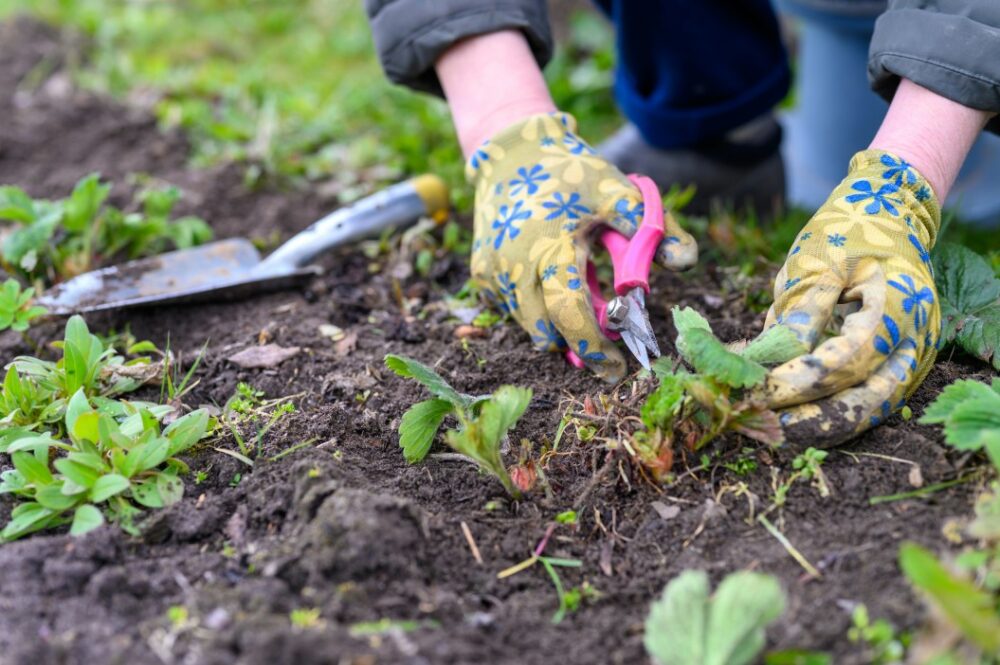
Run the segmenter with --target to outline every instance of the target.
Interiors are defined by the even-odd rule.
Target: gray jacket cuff
[[[541,68],[552,57],[553,43],[549,27],[546,3],[539,0],[506,0],[496,1],[472,0],[365,0],[377,52],[387,77],[394,82],[419,90],[442,95],[442,90],[434,69],[435,60],[450,46],[463,38],[508,29],[519,29],[524,33]]]
[[[877,21],[869,52],[869,76],[873,89],[888,100],[892,98],[900,77],[904,77],[940,95],[974,109],[1000,112],[1000,1],[990,0],[892,0],[889,8]],[[1000,133],[1000,118],[993,118],[987,126],[990,131]]]

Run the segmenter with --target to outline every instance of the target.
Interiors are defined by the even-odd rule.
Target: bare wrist
[[[524,35],[512,29],[474,37],[458,42],[442,54],[436,63],[435,68],[449,104],[458,137],[464,154],[469,157],[481,143],[503,129],[531,115],[556,111],[555,105]]]
[[[869,147],[890,153],[907,161],[925,178],[941,203],[946,198],[971,147],[992,114],[967,107],[943,97],[904,78],[900,84],[881,126]]]

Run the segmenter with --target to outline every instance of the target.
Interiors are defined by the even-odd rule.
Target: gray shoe
[[[784,204],[785,188],[785,171],[780,152],[781,128],[770,113],[732,131],[720,139],[683,149],[659,149],[648,144],[633,124],[627,124],[597,147],[598,152],[626,173],[638,173],[650,176],[665,193],[673,184],[697,186],[694,198],[683,210],[690,214],[705,215],[716,205],[739,209],[751,205],[760,217],[769,217]]]

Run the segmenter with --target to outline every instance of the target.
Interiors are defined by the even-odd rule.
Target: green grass
[[[195,164],[202,165],[228,160],[247,161],[248,183],[255,184],[263,175],[339,181],[345,200],[360,195],[379,182],[397,179],[404,174],[432,171],[445,177],[453,187],[459,207],[470,208],[470,194],[463,185],[463,163],[446,106],[441,100],[394,86],[384,78],[374,53],[367,21],[359,2],[303,0],[232,2],[225,0],[186,0],[182,2],[126,2],[122,0],[0,0],[0,17],[23,12],[88,34],[93,47],[73,74],[84,87],[124,98],[151,99],[162,125],[183,127],[193,139]],[[608,131],[618,123],[610,93],[613,58],[611,29],[595,14],[581,13],[572,20],[571,40],[561,48],[548,72],[559,105],[579,116],[585,135]]]

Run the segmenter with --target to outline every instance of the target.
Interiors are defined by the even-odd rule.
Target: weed
[[[848,639],[855,644],[863,643],[867,648],[867,661],[873,665],[891,665],[903,662],[906,646],[909,640],[906,635],[897,636],[896,632],[892,625],[884,619],[879,619],[871,622],[867,608],[864,604],[858,604],[852,613],[852,626],[848,632]]]
[[[702,571],[687,570],[673,579],[666,587],[660,599],[653,604],[645,622],[645,648],[657,665],[687,665],[691,663],[710,663],[714,665],[746,665],[754,661],[765,645],[765,627],[784,613],[785,596],[777,580],[771,576],[749,572],[739,572],[728,575],[719,585],[715,593],[710,596],[708,575]]]
[[[252,467],[256,459],[262,454],[264,437],[282,418],[296,410],[289,397],[264,400],[264,392],[256,389],[247,383],[239,382],[234,394],[224,406],[221,421],[228,429],[238,447],[238,451],[220,448],[215,450],[231,456]],[[253,428],[252,439],[243,435],[243,428]]]
[[[190,618],[189,613],[186,607],[182,605],[173,605],[168,608],[167,613],[167,617],[174,629],[179,629],[185,626]]]
[[[564,619],[566,614],[578,608],[582,597],[582,592],[566,591],[556,569],[558,567],[578,568],[582,566],[582,562],[578,560],[544,556],[543,552],[556,526],[551,524],[531,555],[525,560],[498,573],[497,578],[504,579],[533,567],[536,564],[541,564],[548,575],[558,596],[559,605],[557,610],[551,619],[552,623],[559,623]]]
[[[753,448],[743,448],[739,457],[735,460],[731,462],[723,462],[722,466],[736,475],[742,477],[751,475],[757,471],[758,464],[754,456],[755,452]],[[702,459],[702,465],[706,467],[709,466],[707,459]]]
[[[475,461],[481,468],[499,479],[510,495],[519,497],[520,493],[503,463],[500,450],[509,430],[515,425],[527,408],[532,396],[530,389],[506,385],[500,387],[490,395],[475,397],[457,392],[439,375],[430,368],[414,360],[402,356],[386,355],[385,365],[399,376],[416,380],[436,397],[412,405],[404,414],[399,426],[400,445],[408,462],[415,463],[426,456],[445,417],[451,415],[459,421],[459,429],[445,431],[445,441],[451,448]]]
[[[319,608],[299,608],[291,611],[289,615],[289,620],[293,627],[301,629],[307,629],[319,627],[322,623],[321,616],[321,612]]]
[[[683,358],[691,364],[696,373],[674,368],[666,358],[659,359],[652,367],[660,385],[647,398],[640,411],[644,430],[634,433],[631,442],[637,458],[659,480],[665,479],[673,464],[673,442],[678,436],[691,451],[696,451],[726,431],[734,431],[770,445],[779,444],[784,440],[777,416],[753,390],[764,382],[767,370],[763,365],[783,362],[806,350],[791,331],[783,326],[776,326],[738,352],[730,350],[712,334],[709,324],[702,316],[690,308],[681,309],[674,307],[673,316],[678,333],[676,345]]]
[[[802,453],[796,456],[792,463],[793,472],[784,482],[777,485],[772,502],[772,507],[781,507],[785,505],[788,493],[795,482],[799,480],[808,480],[823,498],[829,497],[831,492],[827,478],[821,467],[828,455],[827,451],[809,447]]]
[[[128,360],[90,332],[82,318],[76,315],[67,321],[63,341],[52,344],[62,352],[62,357],[55,362],[27,356],[16,357],[8,366],[0,396],[0,443],[22,431],[36,431],[42,428],[53,427],[57,438],[64,433],[63,424],[69,399],[79,391],[102,406],[112,397],[132,391],[147,382],[157,379],[162,370],[162,365],[151,363],[149,356],[141,356]],[[170,407],[153,407],[151,411],[160,418]],[[156,348],[147,343],[134,345],[130,350]]]
[[[176,188],[142,190],[136,199],[143,212],[127,213],[105,203],[112,186],[101,182],[97,174],[92,174],[79,181],[68,198],[54,201],[32,199],[22,190],[15,187],[0,187],[0,219],[15,223],[0,245],[0,256],[4,269],[31,282],[51,284],[90,270],[99,262],[119,255],[130,258],[160,253],[168,248],[186,248],[211,240],[211,230],[204,221],[191,217],[170,221],[171,211],[180,195]]]
[[[65,437],[56,439],[51,432],[38,433],[22,429],[4,436],[0,452],[10,454],[14,469],[0,474],[0,493],[9,493],[23,500],[12,512],[10,521],[0,534],[0,539],[9,541],[36,531],[70,523],[72,536],[85,533],[110,520],[131,534],[139,533],[134,523],[142,507],[157,508],[175,503],[181,499],[184,487],[178,475],[188,471],[187,465],[175,456],[193,446],[213,428],[212,420],[205,410],[194,411],[161,429],[160,420],[166,411],[138,403],[103,401],[95,409],[80,386],[67,403],[64,418]]]
[[[10,329],[20,332],[26,331],[32,320],[44,315],[46,311],[44,307],[34,306],[31,303],[34,292],[32,288],[22,289],[20,283],[13,279],[7,279],[0,287],[0,331]]]

